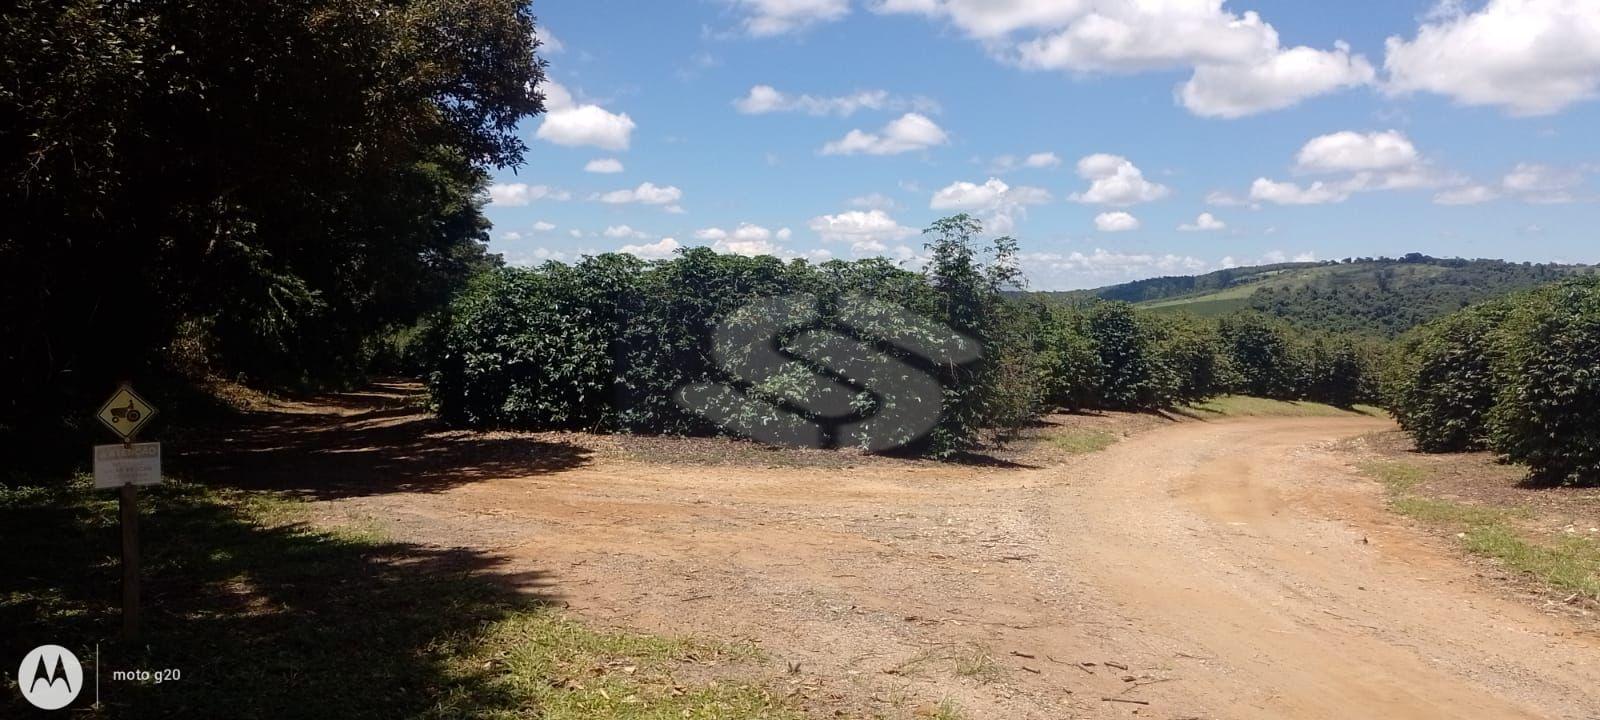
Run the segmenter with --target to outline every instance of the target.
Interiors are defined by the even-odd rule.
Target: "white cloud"
[[[635,229],[625,224],[607,227],[603,232],[604,236],[610,238],[620,238],[641,239],[651,237],[646,233]]]
[[[539,87],[545,96],[546,114],[535,134],[537,138],[563,146],[592,146],[614,151],[625,150],[629,147],[632,132],[636,126],[628,115],[612,113],[597,105],[576,103],[567,88],[553,81],[547,81]]]
[[[1250,199],[1284,205],[1312,205],[1344,202],[1354,193],[1443,187],[1454,188],[1467,184],[1469,180],[1457,174],[1441,171],[1429,163],[1405,135],[1394,130],[1379,132],[1342,131],[1316,137],[1307,142],[1297,154],[1294,169],[1297,173],[1330,176],[1307,185],[1258,178],[1251,187]]]
[[[617,252],[631,254],[642,259],[662,259],[671,257],[675,252],[682,247],[674,238],[664,237],[654,243],[642,244],[633,244],[623,245]]]
[[[541,56],[558,54],[565,51],[565,45],[555,34],[545,27],[539,27],[535,33],[535,37],[539,40],[540,44],[538,52]]]
[[[598,158],[589,161],[584,168],[585,172],[605,174],[619,173],[624,171],[624,167],[620,160],[613,158]]]
[[[601,194],[596,197],[599,201],[610,204],[639,203],[653,205],[666,205],[669,212],[676,208],[675,204],[682,198],[682,191],[674,186],[658,186],[649,182],[645,182],[633,189],[621,189]]]
[[[717,252],[747,256],[769,255],[786,259],[803,258],[819,261],[831,257],[831,253],[825,250],[793,251],[779,244],[792,238],[792,231],[788,228],[781,228],[775,231],[753,223],[741,223],[731,231],[716,227],[703,228],[694,232],[695,239],[711,243],[710,247]]]
[[[837,214],[814,217],[808,223],[808,227],[824,241],[848,243],[857,254],[881,253],[889,249],[889,244],[917,234],[916,230],[899,225],[894,219],[882,210],[875,209],[867,211],[848,211]]]
[[[547,232],[556,229],[557,225],[544,221],[537,221],[531,226],[535,231],[542,232]]]
[[[1475,12],[1468,13],[1460,2],[1442,2],[1424,22],[1412,40],[1391,36],[1386,43],[1387,90],[1398,93],[1422,91],[1445,95],[1462,104],[1499,106],[1516,115],[1539,115],[1557,112],[1572,104],[1594,98],[1600,90],[1600,4],[1590,0],[1490,0]]]
[[[1122,232],[1136,230],[1142,225],[1136,217],[1126,212],[1116,211],[1098,214],[1093,221],[1097,229],[1103,232]]]
[[[1062,164],[1061,159],[1053,152],[1036,152],[1028,155],[1020,160],[1012,155],[1004,155],[998,156],[991,162],[991,171],[997,173],[1006,173],[1020,168],[1039,169],[1045,169],[1057,167]]]
[[[1248,201],[1239,198],[1226,191],[1220,190],[1209,192],[1205,199],[1206,204],[1221,207],[1234,207],[1250,205]]]
[[[1350,190],[1338,184],[1331,184],[1319,181],[1303,187],[1295,183],[1274,181],[1266,178],[1257,178],[1251,186],[1250,195],[1252,200],[1284,205],[1312,205],[1344,202],[1350,195]]]
[[[873,8],[878,12],[919,14],[947,21],[976,38],[998,59],[1024,68],[1084,72],[1122,73],[1191,68],[1195,73],[1177,92],[1179,102],[1197,115],[1235,117],[1290,106],[1310,97],[1373,81],[1372,65],[1340,42],[1331,50],[1283,46],[1275,29],[1254,12],[1235,14],[1223,8],[1223,0],[882,0]]]
[[[1573,202],[1577,199],[1573,193],[1585,180],[1580,170],[1531,163],[1520,163],[1502,178],[1502,187],[1527,202],[1538,204],[1556,204]]]
[[[1120,156],[1101,153],[1087,156],[1081,159],[1077,166],[1078,175],[1092,182],[1088,191],[1072,195],[1071,199],[1080,203],[1128,206],[1158,200],[1167,196],[1171,192],[1167,187],[1145,180],[1141,170],[1128,160]]]
[[[957,210],[978,212],[988,232],[998,234],[1009,233],[1014,227],[1015,216],[1024,215],[1026,206],[1044,203],[1050,201],[1050,194],[1044,189],[1025,186],[1013,187],[998,179],[991,177],[981,185],[963,181],[954,182],[933,194],[929,208],[937,210]]]
[[[502,207],[523,207],[534,201],[543,200],[565,201],[571,198],[570,192],[545,185],[531,185],[524,183],[496,183],[487,187],[491,205]]]
[[[1501,195],[1495,189],[1482,185],[1469,185],[1446,190],[1436,193],[1433,201],[1437,204],[1444,205],[1467,205],[1478,204],[1495,200]]]
[[[834,115],[844,117],[861,110],[908,109],[930,112],[937,109],[937,103],[922,97],[908,99],[892,96],[885,90],[864,90],[842,96],[820,97],[807,94],[791,95],[782,92],[768,85],[754,85],[745,97],[735,100],[733,104],[738,111],[745,114],[762,114],[778,112],[800,112],[815,116]]]
[[[1041,152],[1030,154],[1023,162],[1024,167],[1039,169],[1056,167],[1062,164],[1061,159],[1053,152]]]
[[[728,0],[732,5],[744,13],[743,27],[750,35],[759,37],[779,35],[803,29],[816,24],[840,19],[849,13],[849,0]]]
[[[566,252],[540,247],[529,252],[523,253],[512,253],[505,255],[506,262],[510,265],[524,267],[536,266],[548,261],[561,261],[566,260],[568,256]]]
[[[510,241],[520,241],[523,237],[521,233],[513,231],[503,233],[500,237],[501,240]]]
[[[1311,139],[1300,150],[1296,159],[1297,170],[1309,173],[1328,173],[1402,170],[1416,167],[1421,161],[1420,153],[1404,134],[1394,130],[1384,132],[1359,133],[1350,131],[1335,132]]]
[[[1202,212],[1193,223],[1189,223],[1183,224],[1178,227],[1179,231],[1191,232],[1210,231],[1218,231],[1227,228],[1226,223],[1218,219],[1209,212]]]
[[[1350,54],[1348,45],[1337,43],[1333,51],[1324,51],[1302,46],[1280,51],[1261,61],[1231,64],[1208,64],[1197,67],[1192,78],[1181,86],[1178,96],[1183,106],[1197,115],[1208,117],[1235,118],[1293,106],[1304,100],[1343,89],[1373,83],[1375,70],[1363,56]]]
[[[774,233],[767,228],[750,223],[740,223],[734,230],[728,231],[718,227],[709,227],[698,230],[693,234],[697,239],[716,242],[728,241],[751,242],[765,242],[774,237]],[[781,240],[787,237],[784,230],[780,230],[778,234]]]
[[[850,155],[854,154],[889,155],[924,149],[948,143],[948,137],[944,130],[927,117],[917,113],[908,113],[887,124],[876,134],[852,128],[843,138],[827,143],[820,152],[825,155]]]

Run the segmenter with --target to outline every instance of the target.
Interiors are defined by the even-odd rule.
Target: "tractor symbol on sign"
[[[131,423],[137,423],[142,415],[136,407],[132,398],[130,396],[127,407],[114,407],[109,410],[113,420]]]

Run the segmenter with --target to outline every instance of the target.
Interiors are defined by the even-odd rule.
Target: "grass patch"
[[[1047,443],[1052,447],[1073,454],[1086,454],[1100,451],[1116,443],[1119,438],[1113,433],[1104,430],[1080,428],[1069,428],[1053,434],[1047,438]]]
[[[954,670],[958,676],[972,679],[978,682],[986,684],[997,680],[1001,673],[999,665],[987,648],[977,645],[973,645],[964,652],[954,658]]]
[[[327,530],[308,524],[305,504],[270,493],[213,490],[179,482],[141,492],[145,634],[137,644],[119,642],[116,494],[92,491],[82,476],[52,487],[0,488],[0,543],[10,554],[0,580],[0,657],[17,658],[36,645],[53,642],[75,651],[91,678],[95,644],[101,644],[101,717],[373,718],[720,719],[799,717],[762,688],[757,655],[745,648],[625,633],[597,632],[561,615],[546,601],[554,595],[554,578],[505,570],[498,556],[393,542],[372,526]],[[178,668],[182,679],[156,684],[110,681],[113,670]],[[0,715],[21,715],[21,695],[7,692]]]
[[[1298,401],[1287,401],[1239,395],[1229,395],[1210,399],[1184,408],[1179,413],[1202,418],[1241,417],[1334,417],[1358,414],[1369,415],[1382,415],[1383,411],[1373,406],[1357,405],[1352,408],[1341,408],[1321,403]]]
[[[1459,535],[1468,552],[1496,559],[1508,567],[1529,574],[1556,589],[1600,601],[1600,544],[1589,538],[1574,535],[1551,542],[1538,541],[1518,530],[1516,520],[1531,515],[1526,509],[1468,504],[1418,495],[1418,487],[1430,477],[1428,469],[1403,462],[1367,462],[1360,467],[1363,473],[1382,482],[1387,487],[1389,506],[1396,512]]]

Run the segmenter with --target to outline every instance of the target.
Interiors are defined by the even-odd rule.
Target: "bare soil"
[[[393,385],[366,393],[275,406],[183,462],[211,481],[301,492],[328,522],[377,522],[398,539],[492,552],[507,575],[538,574],[559,599],[592,623],[756,643],[790,672],[774,682],[820,716],[915,718],[947,699],[972,718],[1600,718],[1600,634],[1594,624],[1546,613],[1487,582],[1447,544],[1383,510],[1381,486],[1356,472],[1348,439],[1392,429],[1388,420],[1365,416],[1198,421],[1129,416],[1057,418],[1037,431],[1087,422],[1128,436],[1102,452],[1074,457],[1036,449],[956,464],[770,450],[722,440],[645,440],[576,434],[470,433],[443,430],[415,406],[413,386]]]

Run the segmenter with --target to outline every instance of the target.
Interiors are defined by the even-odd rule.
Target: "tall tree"
[[[281,383],[326,380],[359,364],[364,341],[385,324],[408,321],[441,298],[485,258],[486,224],[478,210],[487,169],[520,164],[525,148],[515,131],[520,120],[543,111],[543,69],[528,0],[283,0],[243,3],[208,0],[20,0],[4,10],[0,30],[0,191],[7,211],[0,221],[0,375],[12,387],[0,409],[0,427],[29,411],[78,403],[78,393],[148,369],[177,344],[220,361],[227,370]]]

